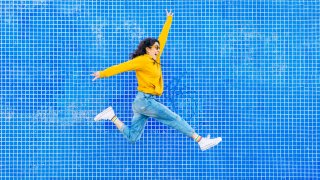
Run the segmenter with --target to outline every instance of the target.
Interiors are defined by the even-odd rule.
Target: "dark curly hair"
[[[157,40],[159,39],[152,38],[148,37],[150,38],[147,38],[141,41],[138,46],[136,50],[132,53],[131,54],[131,59],[132,59],[141,55],[143,55],[147,53],[146,50],[147,47],[151,48],[154,44],[156,42],[161,43]]]

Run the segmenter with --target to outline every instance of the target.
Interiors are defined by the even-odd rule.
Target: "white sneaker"
[[[223,138],[219,137],[212,139],[210,139],[210,135],[209,134],[206,138],[202,138],[198,144],[199,144],[201,150],[203,151],[208,150],[208,149],[217,145],[223,140],[221,139]]]
[[[102,111],[102,112],[95,116],[94,120],[96,121],[105,120],[111,120],[115,115],[114,111],[112,107],[108,107],[108,108]]]

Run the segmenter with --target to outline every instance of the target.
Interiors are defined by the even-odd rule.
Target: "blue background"
[[[319,67],[320,47],[320,4],[318,0],[294,0],[290,1],[274,0],[202,0],[126,1],[24,0],[1,0],[1,92],[1,158],[0,179],[320,179],[319,116],[320,71]],[[162,60],[165,89],[160,101],[185,119],[202,135],[221,136],[224,142],[209,151],[201,152],[195,142],[176,131],[150,119],[141,140],[135,144],[128,143],[110,122],[93,122],[93,117],[107,106],[113,106],[120,119],[129,125],[132,116],[131,105],[136,93],[136,82],[134,72],[128,72],[113,77],[92,82],[91,73],[128,60],[129,55],[144,37],[158,37],[165,19],[165,9],[173,9],[174,19]]]

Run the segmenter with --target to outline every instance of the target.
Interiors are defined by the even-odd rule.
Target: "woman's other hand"
[[[173,16],[174,15],[172,11],[170,10],[169,12],[166,8],[166,15],[169,16]]]

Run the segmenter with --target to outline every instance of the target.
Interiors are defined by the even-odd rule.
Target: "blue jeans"
[[[195,132],[193,128],[183,119],[178,115],[156,100],[154,95],[148,94],[142,92],[138,92],[132,106],[134,114],[132,119],[132,123],[130,127],[124,125],[121,130],[120,130],[123,134],[130,142],[134,143],[140,139],[146,124],[148,118],[151,117],[156,119],[164,124],[169,126],[179,131],[188,137],[192,137],[193,133]]]

